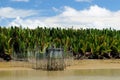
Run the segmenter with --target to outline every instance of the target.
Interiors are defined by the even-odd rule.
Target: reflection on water
[[[120,70],[114,69],[115,70],[111,69],[106,69],[108,70],[104,69],[106,70],[101,69],[103,70],[73,70],[57,71],[43,71],[39,70],[23,71],[0,71],[0,80],[120,80]]]

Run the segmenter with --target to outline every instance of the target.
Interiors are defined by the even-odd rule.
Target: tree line
[[[66,29],[56,28],[50,28],[44,27],[46,28],[38,27],[36,29],[32,29],[19,27],[10,27],[8,28],[4,27],[0,27],[0,54],[6,54],[10,55],[14,52],[19,53],[27,52],[27,51],[32,49],[39,48],[40,52],[46,51],[45,50],[46,48],[52,44],[53,45],[57,47],[63,47],[65,52],[66,51],[71,50],[73,53],[73,57],[74,55],[75,59],[82,59],[86,58],[93,59],[102,59],[106,58],[108,59],[115,58],[120,58],[120,30],[108,29],[98,30],[100,29],[74,29],[70,28]]]

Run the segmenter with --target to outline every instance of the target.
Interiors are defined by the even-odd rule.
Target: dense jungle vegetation
[[[108,59],[115,58],[120,58],[120,30],[105,29],[101,30],[95,29],[80,29],[76,30],[71,28],[67,29],[55,28],[43,28],[39,27],[35,29],[24,29],[21,27],[9,27],[11,28],[0,27],[0,54],[6,54],[10,55],[14,52],[19,53],[26,52],[27,50],[34,49],[38,46],[41,52],[45,50],[45,48],[46,48],[52,44],[53,44],[57,47],[63,47],[64,49],[64,51],[70,50],[71,49],[76,60],[77,59],[81,59],[85,58],[94,59],[102,59],[106,58]]]

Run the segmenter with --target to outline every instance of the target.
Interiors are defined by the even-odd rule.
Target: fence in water
[[[28,67],[34,68],[35,69],[50,70],[63,70],[67,67],[65,66],[69,66],[72,65],[73,61],[73,56],[71,51],[63,52],[65,51],[61,48],[48,48],[45,53],[42,53],[38,50],[40,49],[29,50],[25,53],[13,53],[13,61],[14,63],[14,61],[18,63],[17,64],[15,63],[16,64],[13,63],[13,66]]]

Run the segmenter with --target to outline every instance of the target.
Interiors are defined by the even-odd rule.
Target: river
[[[91,70],[72,70],[56,71],[49,71],[33,70],[25,70],[24,72],[24,70],[4,71],[0,71],[0,80],[120,80],[120,69],[101,69],[97,70],[93,69]]]

